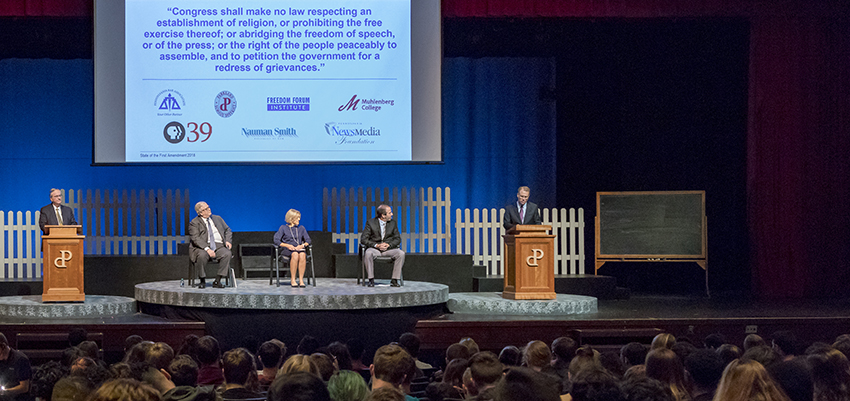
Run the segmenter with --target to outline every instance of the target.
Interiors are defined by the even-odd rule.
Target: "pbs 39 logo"
[[[210,139],[213,131],[212,126],[209,122],[203,122],[199,123],[195,122],[189,122],[185,127],[181,122],[173,121],[165,125],[163,129],[163,135],[166,141],[173,144],[181,143],[185,138],[187,142],[204,142]]]

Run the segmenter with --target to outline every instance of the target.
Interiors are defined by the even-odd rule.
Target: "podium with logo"
[[[83,243],[85,236],[81,234],[83,228],[79,225],[46,225],[47,235],[42,236],[43,264],[43,287],[42,302],[85,302],[83,257],[84,253]]]
[[[504,236],[505,244],[505,251],[503,255],[503,264],[505,268],[503,298],[517,300],[556,299],[554,288],[554,241],[555,235],[547,234],[553,227],[549,225],[517,225]]]

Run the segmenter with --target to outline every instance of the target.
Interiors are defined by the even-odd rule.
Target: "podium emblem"
[[[541,249],[532,249],[532,255],[527,257],[526,260],[527,265],[531,267],[537,267],[539,266],[537,262],[538,261],[544,257],[544,251]]]
[[[55,258],[54,262],[54,266],[58,268],[65,268],[67,267],[66,262],[71,260],[72,256],[73,256],[71,251],[69,250],[61,250],[59,251],[61,255],[62,256]]]

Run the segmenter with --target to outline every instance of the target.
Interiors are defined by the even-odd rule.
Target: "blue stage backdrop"
[[[444,164],[424,165],[366,164],[348,165],[264,165],[166,166],[92,166],[92,60],[0,59],[0,95],[7,106],[0,108],[3,148],[0,159],[0,211],[34,211],[49,202],[48,192],[51,187],[74,189],[189,189],[192,201],[204,200],[237,231],[272,231],[281,224],[289,207],[299,209],[303,216],[302,223],[311,229],[320,229],[322,188],[330,187],[451,187],[453,208],[501,207],[514,198],[517,185],[532,186],[532,200],[544,207],[569,207],[577,205],[555,205],[556,138],[555,131],[555,102],[544,95],[554,87],[555,67],[553,60],[540,58],[450,58],[443,61],[443,132]]]

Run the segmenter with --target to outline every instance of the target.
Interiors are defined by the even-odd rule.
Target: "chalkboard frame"
[[[699,264],[705,269],[705,262],[707,258],[707,220],[705,214],[705,191],[628,191],[624,192],[597,192],[596,212],[595,223],[595,250],[597,262],[597,270],[607,259],[621,261],[688,261],[703,262]],[[699,253],[687,254],[668,254],[646,253],[620,254],[602,253],[601,245],[603,242],[600,218],[603,216],[602,201],[606,196],[615,196],[619,197],[628,196],[648,196],[667,196],[688,195],[686,196],[700,195],[700,208],[699,212],[702,224],[701,232],[700,245],[701,250]]]

